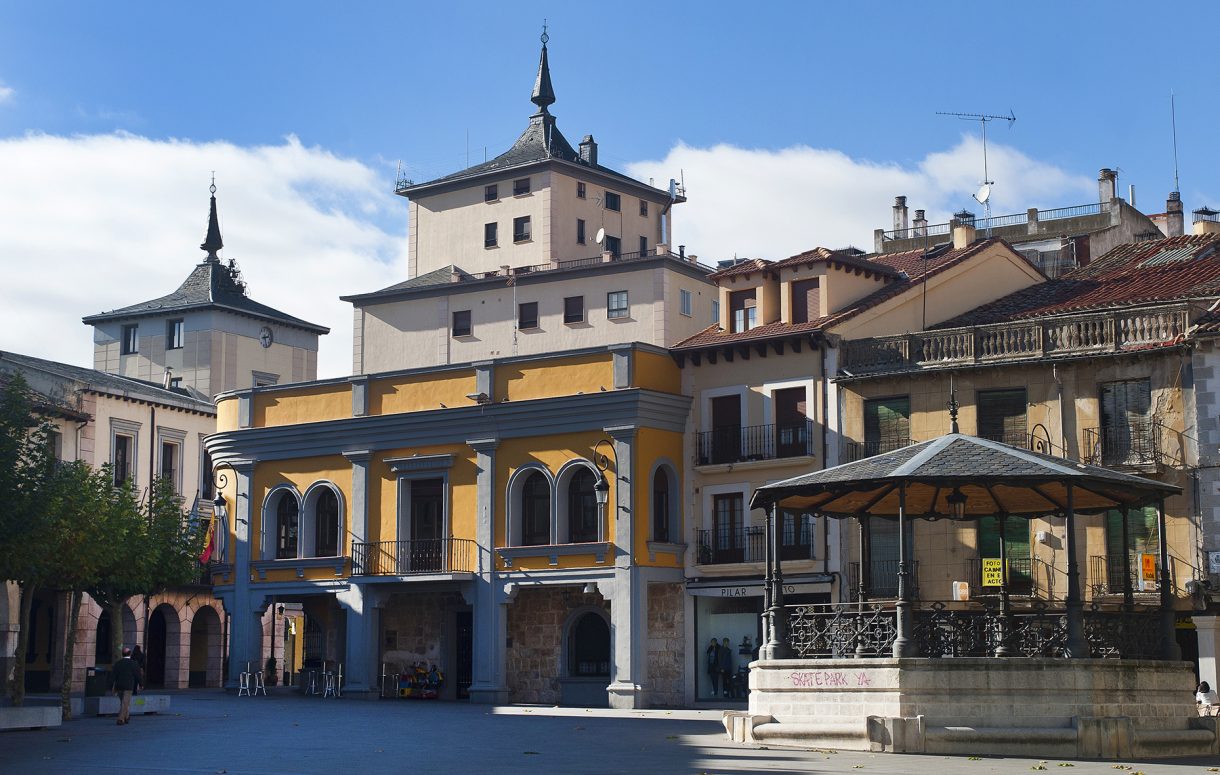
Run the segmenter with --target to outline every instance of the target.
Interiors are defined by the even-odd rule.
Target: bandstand
[[[953,432],[931,441],[764,486],[755,491],[750,507],[768,510],[766,641],[751,668],[749,710],[725,712],[725,727],[733,740],[763,744],[914,753],[1014,754],[1092,758],[1218,754],[1216,718],[1199,718],[1193,698],[1194,678],[1190,665],[1181,661],[1175,638],[1172,587],[1165,539],[1159,542],[1159,606],[1137,606],[1128,580],[1121,603],[1086,605],[1082,594],[1077,527],[1078,516],[1155,505],[1162,538],[1165,534],[1164,500],[1180,487],[958,433],[954,417]],[[915,600],[912,590],[914,520],[975,520],[992,515],[999,519],[1001,537],[1007,520],[1054,516],[1062,518],[1066,535],[1062,560],[1068,588],[1062,602],[1016,601],[1009,595],[1008,562],[1000,540],[1000,594],[992,600]],[[785,606],[776,521],[780,507],[856,521],[862,531],[868,519],[898,521],[898,593],[894,600],[869,600],[863,585],[854,603]]]

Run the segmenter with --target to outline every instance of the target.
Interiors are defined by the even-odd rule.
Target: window
[[[779,514],[781,525],[781,542],[780,557],[784,560],[807,560],[814,559],[814,549],[815,523],[813,515],[795,509],[780,509]]]
[[[470,336],[472,334],[471,311],[467,310],[453,312],[452,335],[458,337]]]
[[[869,519],[866,527],[867,563],[867,571],[865,575],[865,584],[868,595],[873,598],[892,598],[897,596],[898,546],[898,524],[896,520],[880,519]]]
[[[183,347],[184,343],[184,322],[181,318],[167,321],[166,326],[166,349],[179,349]]]
[[[680,289],[680,314],[688,317],[692,316],[692,292],[684,289]]]
[[[63,459],[63,438],[62,433],[58,430],[49,430],[47,437],[48,448],[55,461],[59,461]]]
[[[607,318],[614,319],[627,318],[629,314],[628,291],[624,290],[611,292],[607,293]]]
[[[977,393],[978,408],[977,433],[979,437],[1022,447],[1028,447],[1026,411],[1026,392],[1024,388],[1014,389],[982,390]]]
[[[484,244],[485,248],[492,248],[497,246],[498,242],[498,222],[485,223],[484,230]]]
[[[299,509],[296,499],[288,492],[281,492],[276,510],[276,559],[296,558],[297,554]]]
[[[1138,465],[1155,461],[1156,429],[1151,416],[1151,400],[1150,379],[1141,379],[1104,383],[1101,387],[1101,425],[1099,437],[1094,442],[1100,444],[1100,450],[1090,450],[1095,455],[1099,452],[1102,465]]]
[[[524,178],[513,181],[513,192],[514,196],[518,196],[525,195],[530,193],[530,178]]]
[[[598,516],[599,510],[594,491],[596,477],[590,469],[583,467],[571,477],[568,487],[568,503],[569,543],[585,543],[599,541]]]
[[[277,385],[279,377],[277,374],[258,371],[252,371],[252,385],[255,387],[262,387]]]
[[[586,223],[584,219],[577,219],[576,232],[576,239],[578,244],[586,244]]]
[[[619,194],[607,191],[606,190],[604,203],[605,209],[615,211],[621,211],[621,199]]]
[[[648,250],[648,245],[647,238],[643,236],[639,236],[639,252],[641,256],[647,255]]]
[[[872,399],[864,401],[864,417],[865,445],[864,456],[871,456],[899,449],[910,444],[910,401],[908,396],[881,399]]]
[[[745,532],[743,528],[743,496],[739,493],[713,495],[713,511],[714,563],[744,562],[745,558]]]
[[[522,488],[522,546],[545,545],[550,543],[550,490],[549,483],[544,475],[534,470],[528,477]]]
[[[445,555],[443,542],[445,526],[445,479],[441,477],[410,480],[410,550],[404,559],[408,563],[401,572],[414,571],[440,572],[445,566]],[[400,563],[405,561],[400,557]]]
[[[530,216],[524,216],[513,219],[513,238],[514,242],[523,242],[531,239],[531,221]]]
[[[642,217],[648,217],[648,202],[641,199],[639,202],[639,215]]]
[[[564,297],[564,323],[568,324],[584,322],[585,317],[584,312],[584,301],[583,296]]]
[[[1106,512],[1105,519],[1106,565],[1106,591],[1111,594],[1121,593],[1125,590],[1124,577],[1123,527],[1125,514],[1127,525],[1127,555],[1126,560],[1130,573],[1130,582],[1134,591],[1140,591],[1141,569],[1140,554],[1157,555],[1158,579],[1159,583],[1159,562],[1158,517],[1156,507],[1133,508],[1128,512],[1113,510]]]
[[[132,468],[134,448],[134,437],[116,433],[113,441],[112,466],[115,486],[125,486],[134,473]]]
[[[611,643],[610,630],[604,615],[594,611],[584,613],[573,623],[568,638],[568,674],[574,677],[610,677],[610,653]]]
[[[1011,517],[1005,521],[1004,551],[1008,566],[1008,579],[1009,591],[1027,595],[1032,588],[1029,521],[1021,518]],[[977,523],[977,535],[979,558],[996,559],[1001,558],[999,520],[996,516],[981,517]],[[982,577],[978,581],[982,587]]]
[[[485,185],[484,198],[485,202],[491,202],[498,199],[498,185],[496,184]]]
[[[174,487],[175,491],[179,492],[179,479],[178,475],[180,466],[179,447],[178,443],[163,441],[161,445],[160,458],[160,478],[169,481]]]
[[[182,387],[182,377],[171,377],[169,384],[169,388],[172,390],[180,390]]]
[[[671,499],[671,489],[670,477],[666,469],[662,467],[657,469],[654,475],[652,498],[652,519],[653,523],[652,540],[660,542],[667,542],[671,541],[670,521]]]
[[[820,309],[820,285],[819,278],[813,278],[792,283],[791,315],[793,324],[808,322],[817,319],[821,316]]]
[[[577,182],[577,197],[581,199],[586,199],[586,184],[583,182]]]
[[[720,320],[720,301],[716,299],[711,300],[711,324],[719,324]]]
[[[527,302],[519,304],[518,317],[518,329],[533,329],[538,327],[538,302]]]
[[[339,552],[339,510],[338,499],[334,491],[324,487],[318,497],[315,504],[314,545],[314,556],[323,557],[337,556]]]
[[[621,242],[619,238],[608,235],[604,237],[603,250],[611,253],[613,257],[617,259],[621,254]]]
[[[121,354],[126,355],[138,353],[138,325],[134,324],[122,325]]]
[[[757,302],[755,289],[729,293],[729,299],[731,318],[731,333],[737,333],[748,331],[757,326]]]
[[[211,500],[214,497],[213,470],[212,460],[210,454],[205,450],[201,450],[201,462],[200,493],[202,498]]]

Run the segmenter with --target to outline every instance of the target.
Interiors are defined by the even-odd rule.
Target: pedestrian
[[[1203,716],[1209,716],[1216,715],[1220,708],[1220,699],[1218,699],[1216,690],[1212,690],[1207,681],[1203,681],[1198,684],[1195,697],[1198,706],[1199,714]]]
[[[721,669],[720,664],[720,648],[718,640],[713,636],[706,651],[706,670],[711,683],[711,693],[713,697],[719,696],[719,681]]]
[[[126,725],[129,721],[129,717],[131,698],[135,687],[143,681],[143,674],[141,668],[132,657],[132,651],[130,647],[124,647],[122,651],[123,656],[112,665],[110,679],[112,691],[120,697],[120,707],[118,716],[117,725]]]
[[[133,695],[139,695],[140,691],[144,688],[143,681],[143,676],[145,668],[145,655],[141,646],[138,644],[133,647],[131,655],[132,660],[137,664],[140,670],[141,678],[133,691]]]
[[[723,695],[726,699],[730,697],[730,683],[732,679],[733,663],[733,652],[729,639],[725,636],[719,649],[719,664],[721,675],[721,680]]]

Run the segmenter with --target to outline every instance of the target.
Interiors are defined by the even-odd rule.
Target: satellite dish
[[[595,236],[595,242],[600,245],[604,242],[606,234],[604,228],[599,228]]]
[[[986,204],[989,198],[991,189],[991,183],[984,183],[973,197],[981,204]]]

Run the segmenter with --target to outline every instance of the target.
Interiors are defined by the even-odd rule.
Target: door
[[[1127,522],[1127,561],[1130,571],[1130,582],[1134,591],[1140,591],[1141,565],[1139,555],[1150,554],[1157,557],[1159,582],[1159,550],[1158,517],[1156,507],[1149,506],[1130,510]],[[1118,594],[1124,591],[1123,521],[1125,512],[1121,510],[1106,511],[1105,524],[1106,554],[1106,589],[1109,594]]]
[[[811,453],[809,427],[807,408],[807,389],[802,386],[776,390],[773,394],[773,403],[775,415],[775,432],[776,456],[781,458],[807,455]]]
[[[864,420],[865,440],[864,457],[880,454],[898,449],[910,444],[910,401],[908,396],[866,400],[864,404]]]
[[[1005,524],[1005,542],[1004,549],[1008,562],[1008,590],[1016,594],[1032,594],[1032,564],[1028,520],[1016,517],[1009,517]],[[980,559],[997,559],[1001,558],[999,519],[993,516],[978,519],[977,534]],[[999,591],[998,587],[988,588],[989,592],[995,593]],[[976,581],[982,589],[982,578]]]
[[[456,616],[456,674],[455,679],[456,693],[457,699],[469,699],[469,690],[472,683],[473,673],[473,617],[471,611],[457,611]]]
[[[711,401],[712,425],[710,444],[710,459],[706,462],[717,463],[735,462],[740,458],[741,446],[741,396],[737,394],[713,397]]]
[[[868,546],[866,576],[867,593],[872,598],[896,598],[898,593],[898,579],[897,575],[899,562],[898,531],[898,521],[871,517],[868,521]]]
[[[409,560],[409,571],[414,572],[439,572],[445,567],[444,544],[444,478],[412,480],[411,485],[411,514]]]
[[[1026,402],[1026,390],[1022,388],[1008,389],[979,391],[977,396],[978,412],[977,432],[979,437],[1025,448],[1030,445],[1027,435]]]
[[[740,493],[713,495],[713,563],[736,563],[744,561],[744,538],[742,522],[743,518],[743,499]]]
[[[1101,386],[1101,457],[1103,465],[1133,465],[1152,461],[1152,443],[1150,380],[1145,379],[1106,383]]]

